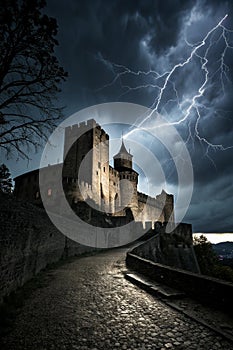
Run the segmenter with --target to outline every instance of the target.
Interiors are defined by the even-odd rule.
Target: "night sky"
[[[58,103],[65,106],[64,117],[96,104],[114,102],[128,102],[154,108],[170,123],[174,125],[186,145],[191,157],[194,174],[194,188],[191,204],[183,221],[192,223],[195,232],[233,232],[233,183],[232,179],[233,169],[233,31],[233,1],[224,1],[130,0],[94,0],[88,1],[70,0],[62,1],[48,0],[44,11],[50,16],[56,18],[58,23],[58,41],[57,56],[69,75],[67,82],[63,84]],[[155,153],[166,176],[166,184],[159,184],[169,192],[177,193],[177,173],[174,168],[174,163],[168,153],[159,142],[136,131],[134,137],[144,143],[144,147]],[[28,165],[26,161],[15,163],[12,159],[6,162],[14,176],[38,167],[40,155],[31,155],[32,160]],[[191,59],[173,72],[159,100],[161,89],[164,85],[167,76],[175,66],[188,60],[191,54]],[[109,116],[103,118],[103,122],[118,122]],[[146,123],[146,128],[153,128],[153,118]],[[205,43],[192,55],[194,48],[202,43],[205,37]],[[227,13],[228,17],[213,31]],[[149,181],[156,181],[152,173]],[[121,134],[121,125],[115,127]],[[109,128],[110,137],[115,133]],[[142,182],[139,189],[143,190]]]

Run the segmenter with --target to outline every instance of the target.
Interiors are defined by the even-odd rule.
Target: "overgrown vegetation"
[[[7,168],[5,164],[1,164],[0,167],[0,192],[8,194],[11,194],[12,190],[12,182],[11,175],[8,168]]]
[[[217,255],[214,251],[211,244],[204,235],[199,236],[201,237],[194,237],[194,248],[199,265],[202,274],[228,281],[233,283],[233,270],[231,267],[222,265]]]

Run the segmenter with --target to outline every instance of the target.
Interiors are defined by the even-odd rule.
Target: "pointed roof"
[[[114,157],[115,158],[122,158],[119,156],[123,155],[126,155],[132,157],[133,157],[127,150],[124,143],[124,142],[122,137],[122,142],[121,147],[119,151]]]
[[[126,148],[122,137],[122,143],[119,153],[128,153],[129,155],[129,153]]]

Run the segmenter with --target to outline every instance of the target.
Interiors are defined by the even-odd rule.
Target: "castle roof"
[[[124,143],[123,138],[122,137],[122,142],[121,147],[119,151],[114,157],[115,158],[124,158],[124,156],[127,156],[132,158],[133,157],[127,150]]]

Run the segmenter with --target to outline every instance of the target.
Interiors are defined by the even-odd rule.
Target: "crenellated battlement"
[[[109,164],[109,174],[117,178],[119,177],[119,172],[111,166]]]
[[[77,178],[67,177],[63,177],[63,184],[75,184],[80,188],[87,189],[91,190],[92,189],[92,185],[87,182],[83,181],[79,182]]]
[[[81,189],[88,190],[92,190],[92,185],[86,182],[82,181],[81,182],[80,184],[79,182],[79,188]]]
[[[109,140],[109,136],[105,131],[105,130],[101,128],[99,124],[97,124],[94,128],[95,137],[96,135],[99,139],[99,142],[104,142]]]
[[[65,128],[65,132],[67,137],[70,137],[75,136],[80,134],[80,136],[84,133],[89,132],[87,131],[92,130],[94,131],[94,135],[98,137],[99,138],[99,142],[104,142],[109,140],[109,136],[94,119],[89,119],[91,120],[84,121],[77,124],[72,125]]]
[[[159,207],[159,208],[161,207],[161,203],[156,200],[157,199],[146,194],[139,192],[137,192],[138,196],[138,201],[142,202],[142,203],[150,205],[155,207]]]
[[[67,126],[65,129],[66,134],[75,134],[86,129],[86,131],[90,130],[97,127],[100,128],[101,128],[99,124],[93,119],[89,119],[91,120],[84,121],[76,124],[70,125],[72,126]]]

